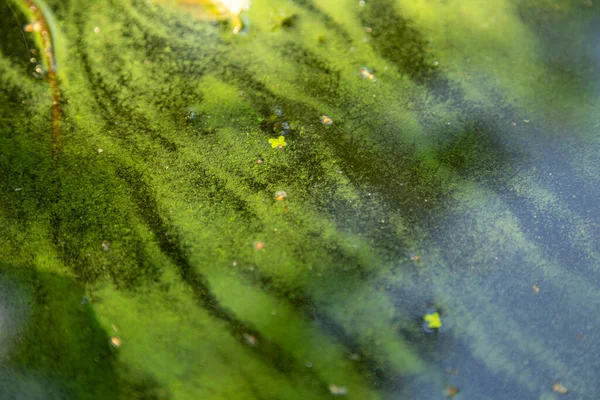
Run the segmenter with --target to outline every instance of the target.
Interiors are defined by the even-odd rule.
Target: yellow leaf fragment
[[[277,139],[273,138],[269,139],[269,142],[272,146],[272,148],[280,148],[280,149],[287,145],[287,144],[285,141],[285,137],[283,136],[279,136]]]
[[[441,328],[442,324],[440,316],[438,312],[433,312],[435,313],[427,314],[423,317],[424,319],[427,324],[427,328],[432,329],[436,329]]]

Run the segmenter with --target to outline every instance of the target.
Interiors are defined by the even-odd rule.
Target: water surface
[[[455,399],[596,399],[600,397],[600,272],[600,138],[598,133],[600,6],[590,1],[521,1],[256,0],[238,17],[217,11],[211,4],[182,6],[170,1],[6,0],[0,8],[0,399],[311,399],[444,399],[458,388]],[[425,314],[439,313],[442,325],[429,334],[423,328]],[[552,390],[557,383],[569,390],[565,395]]]

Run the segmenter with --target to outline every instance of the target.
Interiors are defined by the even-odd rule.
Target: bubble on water
[[[330,384],[328,387],[330,391],[333,395],[342,396],[348,393],[348,391],[346,387],[344,386],[339,386],[335,384]]]

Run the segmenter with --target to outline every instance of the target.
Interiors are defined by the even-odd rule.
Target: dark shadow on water
[[[159,400],[171,398],[166,391],[159,386],[152,376],[142,375],[137,371],[132,371],[118,362],[118,349],[110,344],[110,335],[100,325],[92,308],[91,299],[86,297],[83,289],[71,279],[23,265],[19,266],[0,264],[0,324],[2,331],[0,338],[0,400],[65,399],[144,399]]]
[[[0,399],[30,399],[47,398],[52,399],[117,398],[119,382],[115,369],[116,352],[110,348],[108,333],[101,328],[90,305],[83,301],[84,292],[70,279],[21,265],[17,266],[0,265],[0,288],[2,292],[2,310],[8,310],[9,319],[2,323],[9,333],[14,333],[3,346],[10,349],[2,366]],[[9,312],[21,309],[17,314]]]

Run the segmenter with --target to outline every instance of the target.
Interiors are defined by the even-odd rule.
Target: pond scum
[[[350,399],[551,399],[560,397],[559,386],[578,399],[599,399],[600,253],[600,186],[598,121],[598,5],[584,1],[529,1],[257,0],[233,22],[214,10],[196,10],[167,1],[7,0],[0,7],[0,398],[131,399],[323,399],[338,395]],[[436,315],[434,330],[423,331],[423,315]]]

